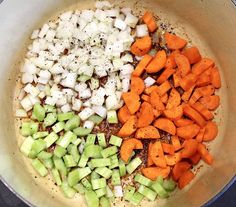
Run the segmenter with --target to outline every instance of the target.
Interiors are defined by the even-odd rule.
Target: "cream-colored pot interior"
[[[163,19],[167,20],[178,29],[177,33],[191,40],[193,45],[197,45],[204,56],[208,56],[214,58],[221,71],[223,82],[223,86],[220,92],[221,98],[221,106],[218,112],[217,122],[219,125],[219,134],[217,138],[209,147],[215,157],[215,161],[212,167],[202,167],[197,177],[191,185],[182,191],[175,192],[173,196],[166,200],[158,200],[154,203],[147,203],[147,206],[201,206],[217,194],[233,177],[236,171],[236,97],[234,93],[236,90],[236,8],[230,0],[193,0],[152,0],[138,1],[129,0],[125,1],[115,1],[116,4],[129,6],[136,11],[142,10],[146,8],[154,12]],[[65,199],[60,191],[52,182],[50,178],[35,178],[36,174],[32,169],[29,160],[23,157],[18,148],[22,141],[17,135],[15,128],[14,107],[14,96],[16,85],[16,80],[19,75],[19,66],[21,58],[24,56],[26,46],[31,32],[47,19],[51,18],[60,12],[72,8],[84,9],[92,7],[94,1],[84,0],[26,0],[22,1],[16,0],[5,0],[0,6],[0,94],[1,113],[0,124],[0,175],[4,182],[21,197],[26,201],[33,206],[48,207],[85,206],[84,200],[79,196],[71,200]],[[115,205],[118,206],[131,205],[126,203]]]

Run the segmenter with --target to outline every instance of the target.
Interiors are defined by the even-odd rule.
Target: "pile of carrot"
[[[134,55],[143,56],[132,74],[130,91],[122,94],[125,105],[118,112],[119,121],[124,125],[117,134],[125,139],[121,147],[120,154],[122,159],[127,163],[134,149],[143,149],[142,139],[150,140],[147,155],[147,166],[141,169],[143,175],[153,180],[160,176],[165,178],[170,176],[177,182],[180,189],[186,186],[195,176],[192,170],[192,166],[197,165],[201,159],[209,165],[213,164],[213,158],[204,143],[214,140],[218,133],[218,129],[217,124],[213,121],[214,117],[213,111],[217,109],[220,103],[220,97],[214,92],[221,87],[221,80],[219,71],[212,59],[202,57],[197,47],[187,47],[187,41],[177,35],[166,32],[163,37],[168,50],[159,50],[154,56],[147,54],[152,48],[151,36],[147,36],[137,39],[131,47],[131,51]],[[150,12],[146,12],[142,19],[147,25],[150,33],[155,32],[158,27],[153,16]],[[151,78],[158,73],[159,74],[154,85],[146,88],[142,76],[146,72]],[[165,143],[159,134],[160,130],[169,134],[171,137],[170,143]]]

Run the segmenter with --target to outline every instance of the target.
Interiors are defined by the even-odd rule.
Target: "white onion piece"
[[[30,94],[35,97],[39,95],[38,94],[40,93],[40,90],[36,87],[35,87],[31,84],[27,84],[24,88],[25,92],[29,93]]]
[[[23,98],[20,103],[23,108],[23,110],[24,108],[26,112],[27,110],[27,112],[31,110],[33,107],[33,105],[30,99],[29,100],[29,96],[27,96]]]
[[[105,107],[101,106],[93,106],[92,108],[95,113],[103,118],[106,118],[107,113],[107,109]]]
[[[69,21],[72,15],[72,11],[69,11],[65,12],[60,15],[60,19],[64,21]]]
[[[33,40],[37,38],[39,33],[39,30],[34,30],[31,36],[32,41]]]
[[[134,70],[134,69],[133,65],[129,64],[125,64],[127,65],[123,65],[120,69],[120,73],[123,75],[130,75]]]
[[[91,96],[91,90],[88,88],[84,89],[84,90],[79,92],[79,98],[84,99],[90,98]]]
[[[127,92],[129,90],[130,86],[130,79],[128,78],[124,78],[126,79],[122,79],[122,92]]]
[[[61,111],[64,113],[70,112],[71,111],[71,107],[68,103],[66,104],[61,107]]]
[[[57,64],[54,64],[52,68],[50,70],[51,73],[54,74],[60,74],[64,72],[64,70],[60,63],[55,63]]]
[[[21,67],[21,72],[23,72],[31,74],[35,74],[37,71],[37,67],[33,64],[27,59],[26,59],[24,64],[22,68]]]
[[[41,100],[42,99],[47,95],[42,91],[41,91],[38,96]]]
[[[92,91],[93,90],[94,90],[98,88],[99,86],[99,80],[94,78],[90,78],[92,79],[89,81],[91,81],[89,85]]]
[[[40,99],[37,97],[31,96],[33,95],[28,94],[28,96],[33,106],[34,105],[37,103],[40,103]]]
[[[25,93],[24,89],[21,89],[18,95],[18,99],[21,100],[25,97],[26,93]]]
[[[116,18],[114,25],[114,26],[123,31],[124,30],[125,30],[127,26],[126,22],[120,19]]]
[[[118,102],[117,98],[115,94],[111,94],[113,95],[109,95],[106,99],[106,106],[107,110],[112,110],[116,108],[118,104]]]
[[[15,117],[24,118],[28,116],[26,111],[23,109],[17,109],[15,115],[17,116]]]
[[[93,129],[94,125],[94,122],[88,120],[84,122],[83,127],[89,129]]]
[[[123,197],[123,191],[122,186],[114,186],[114,193],[115,197]]]
[[[80,111],[82,105],[82,101],[80,99],[72,98],[72,109],[76,111]]]
[[[49,81],[51,77],[51,73],[49,71],[45,70],[41,70],[39,73],[39,75],[38,82],[42,84],[47,84]]]
[[[84,102],[83,103],[82,105],[85,107],[91,107],[91,100],[90,99]]]
[[[44,24],[40,31],[38,35],[39,38],[43,38],[47,33],[49,29],[49,25],[48,24]]]
[[[66,77],[66,78],[61,81],[61,85],[65,86],[63,87],[73,88],[75,87],[77,75],[76,73],[68,73]]]
[[[121,60],[125,62],[129,62],[132,63],[133,62],[133,58],[131,54],[125,54],[125,55],[121,57]]]
[[[150,77],[147,77],[144,81],[145,86],[148,87],[153,85],[156,81],[156,80]]]
[[[141,24],[143,25],[137,25],[136,28],[136,36],[139,37],[143,37],[147,35],[148,35],[148,28],[146,24]]]
[[[46,104],[53,106],[55,105],[57,100],[53,99],[52,97],[48,96],[45,101]]]
[[[23,84],[30,83],[34,82],[33,81],[33,75],[28,73],[23,73],[22,76],[21,80]]]
[[[126,16],[125,23],[131,27],[134,28],[138,22],[139,19],[135,16],[130,13],[127,13]]]
[[[85,141],[83,139],[82,141],[78,148],[79,152],[82,154],[84,150],[85,146]]]
[[[88,108],[84,108],[79,114],[79,118],[80,117],[82,121],[84,121],[94,114],[94,110],[90,108],[86,107]]]

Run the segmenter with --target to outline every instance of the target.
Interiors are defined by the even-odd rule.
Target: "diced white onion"
[[[86,107],[88,108],[85,108],[79,113],[79,117],[82,118],[80,119],[84,121],[94,114],[94,110],[90,108]]]
[[[106,118],[107,113],[107,109],[105,107],[101,106],[93,106],[92,108],[95,113],[103,118]]]
[[[66,77],[66,78],[61,81],[61,85],[65,86],[63,87],[73,88],[75,87],[77,75],[76,73],[68,73]]]
[[[143,25],[137,25],[136,28],[136,36],[139,37],[143,37],[147,35],[148,35],[148,28],[146,24],[141,24]]]
[[[61,111],[64,113],[72,111],[71,110],[71,106],[68,104],[66,104],[61,107]]]
[[[117,109],[116,108],[118,104],[118,101],[116,95],[115,94],[108,96],[106,99],[106,106],[107,110]]]
[[[17,109],[16,111],[16,115],[15,113],[16,117],[23,118],[27,117],[28,116],[26,111],[23,109]]]
[[[79,97],[82,99],[86,99],[91,97],[91,90],[88,88],[87,88],[84,90],[79,92]]]
[[[73,100],[72,98],[72,109],[76,111],[80,111],[82,105],[82,101],[79,99],[74,98]]]
[[[152,86],[156,81],[154,81],[156,80],[150,77],[147,77],[144,81],[146,87]]]
[[[116,27],[121,30],[125,30],[127,26],[126,22],[120,19],[116,18],[114,25]]]
[[[30,96],[26,96],[20,101],[22,102],[20,102],[22,107],[24,107],[22,108],[26,110],[24,111],[28,111],[27,112],[31,110],[33,107],[33,105],[29,97]]]
[[[23,84],[32,83],[33,81],[33,75],[28,73],[23,73],[22,76],[21,80]]]
[[[94,125],[94,122],[88,120],[84,122],[83,127],[89,129],[93,129]]]
[[[123,197],[123,191],[122,186],[114,186],[114,193],[115,197]]]
[[[130,13],[127,13],[125,21],[126,24],[133,28],[135,27],[138,22],[139,19],[135,16]]]

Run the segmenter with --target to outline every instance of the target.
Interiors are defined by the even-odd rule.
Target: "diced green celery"
[[[115,146],[120,147],[122,143],[122,138],[121,138],[117,136],[112,135],[110,138],[109,143],[110,144]]]
[[[54,156],[53,159],[54,164],[56,169],[60,172],[61,177],[65,177],[67,174],[67,169],[65,165],[65,164],[61,158],[58,158]]]
[[[92,164],[90,160],[87,164],[88,167],[92,170],[94,170],[94,166]]]
[[[66,122],[65,127],[64,126],[65,131],[70,131],[76,128],[80,125],[80,117],[78,115],[74,115],[73,117]]]
[[[89,145],[93,144],[94,146],[96,139],[96,135],[94,134],[89,134],[86,139],[86,141],[85,145]]]
[[[160,183],[162,186],[164,182],[164,178],[162,176],[158,176],[156,180],[156,182]]]
[[[50,159],[43,159],[42,161],[45,167],[49,169],[53,169],[54,168],[54,164],[52,158],[48,158]]]
[[[112,198],[114,196],[113,192],[108,185],[106,186],[107,194],[106,195],[108,198]]]
[[[107,191],[106,193],[106,188],[101,188],[95,191],[98,197],[99,198],[105,195],[106,195]]]
[[[65,122],[57,122],[52,128],[55,133],[59,133],[60,131],[64,130],[65,124]]]
[[[168,179],[165,179],[162,186],[163,186],[164,189],[171,192],[172,191],[176,188],[176,182],[171,179],[167,180]]]
[[[100,206],[103,207],[110,207],[110,203],[109,199],[103,196],[103,197],[100,198]]]
[[[85,155],[90,158],[100,158],[102,157],[101,152],[102,149],[101,146],[92,144],[88,145],[87,145],[84,150]]]
[[[44,125],[45,127],[52,126],[57,120],[57,114],[55,113],[48,113],[45,118],[44,121]]]
[[[162,186],[159,182],[155,181],[152,185],[151,188],[157,193],[159,197],[164,198],[170,197],[169,196],[169,194],[167,192]]]
[[[130,201],[133,196],[135,192],[135,187],[131,186],[126,186],[124,190],[124,199],[128,201]]]
[[[23,122],[21,127],[20,132],[22,136],[30,136],[34,134],[38,131],[38,128],[39,124],[34,122]]]
[[[84,194],[86,190],[82,184],[80,183],[79,183],[74,186],[73,187],[78,193],[83,195]]]
[[[74,189],[69,186],[67,182],[63,181],[61,185],[61,188],[64,194],[67,198],[73,198],[75,196],[76,192]]]
[[[46,113],[55,113],[56,112],[56,108],[54,106],[48,105],[44,105],[44,110],[45,108]]]
[[[92,129],[80,127],[78,127],[74,129],[73,132],[78,136],[83,137],[91,133]]]
[[[112,165],[111,164],[111,160],[108,158],[101,158],[97,159],[91,159],[91,162],[94,168],[100,167],[104,167]]]
[[[94,191],[86,191],[85,194],[85,199],[88,207],[99,207],[99,199]]]
[[[143,185],[140,185],[138,191],[140,193],[150,200],[150,201],[154,201],[156,199],[157,193],[154,191]]]
[[[126,175],[126,168],[125,163],[121,160],[119,160],[119,169],[120,175],[121,177]]]
[[[57,115],[59,123],[60,122],[65,121],[70,119],[73,118],[74,114],[74,112],[69,112],[65,113],[60,113]]]
[[[57,140],[57,144],[61,146],[62,147],[67,148],[68,146],[76,136],[73,132],[69,131],[67,131],[63,136],[58,139],[60,140]]]
[[[82,153],[82,154],[79,161],[78,166],[81,167],[85,167],[89,159],[85,154],[86,153]]]
[[[68,178],[68,183],[70,186],[74,186],[81,180],[85,177],[89,175],[92,172],[89,167],[84,167],[86,168],[77,168],[73,170],[70,172],[69,172],[68,176],[67,180]]]
[[[148,178],[147,178],[140,174],[136,174],[135,178],[134,176],[134,181],[135,181],[141,184],[142,185],[149,187],[151,186],[153,182]]]
[[[75,161],[77,164],[80,158],[80,155],[78,149],[76,145],[71,145],[70,149],[68,149],[68,153],[73,156],[74,161]]]
[[[128,173],[131,174],[139,167],[139,164],[140,166],[142,162],[140,158],[138,157],[136,158],[135,158],[128,164],[126,168]]]
[[[38,154],[45,149],[46,149],[46,142],[44,140],[40,139],[36,140],[35,140],[32,145],[31,150],[29,153],[29,157],[31,158],[35,158],[37,155]]]
[[[119,170],[114,169],[112,173],[111,184],[115,186],[120,185],[121,185],[121,181],[120,177]]]
[[[91,181],[92,179],[96,179],[100,178],[100,176],[97,172],[93,171],[91,174]]]
[[[43,107],[38,103],[36,103],[33,108],[33,113],[37,120],[39,121],[43,121],[44,120],[46,111],[44,107]]]
[[[51,132],[44,140],[46,143],[47,148],[48,148],[54,143],[58,140],[58,136],[55,132]]]
[[[115,168],[119,166],[119,161],[116,153],[115,155],[114,155],[110,157],[109,156],[110,160],[111,163],[109,167],[111,169]]]
[[[95,125],[99,125],[103,120],[103,118],[97,115],[93,115],[91,116],[90,116],[88,120],[93,122]]]
[[[131,204],[135,205],[139,205],[139,204],[142,200],[144,196],[138,192],[135,192],[131,198],[130,201]]]
[[[52,154],[48,152],[44,151],[42,151],[36,156],[40,159],[48,159],[52,157]]]
[[[32,165],[34,169],[38,172],[40,176],[45,177],[48,173],[48,172],[44,165],[37,159],[33,159],[32,161]]]
[[[102,147],[106,147],[107,146],[106,141],[105,134],[103,133],[98,133],[97,136],[99,145]]]
[[[33,137],[32,135],[33,139],[37,139],[46,137],[46,135],[47,137],[49,133],[46,131],[42,131],[40,132],[35,132],[37,133],[33,134]]]
[[[104,178],[98,178],[100,179],[95,179],[91,180],[93,190],[96,190],[101,188],[105,188],[107,184],[106,183],[106,179]]]
[[[107,112],[107,119],[108,123],[113,124],[119,123],[118,122],[117,114],[115,110],[111,110]]]
[[[87,178],[83,178],[81,181],[82,185],[84,186],[86,190],[92,190],[92,185]]]
[[[35,140],[30,136],[26,138],[22,144],[20,148],[20,151],[26,156],[28,156],[31,150],[33,144]]]
[[[74,160],[72,155],[65,155],[63,158],[65,164],[67,168],[71,167],[75,167],[76,166],[76,162]]]
[[[116,146],[112,146],[107,148],[106,148],[101,151],[101,154],[103,158],[106,158],[111,156],[117,153],[118,152],[118,148]]]
[[[85,75],[81,74],[83,75],[81,75],[76,79],[81,82],[85,82],[91,79],[91,76]]]
[[[61,158],[66,154],[67,150],[64,148],[58,145],[57,145],[54,150],[54,152],[53,152],[56,157]]]
[[[112,174],[112,170],[108,169],[110,168],[104,167],[99,167],[101,168],[96,168],[95,171],[97,173],[106,179],[109,179],[110,178]]]
[[[72,141],[73,144],[77,146],[83,141],[79,138],[75,139],[77,140]]]
[[[58,186],[61,186],[62,183],[60,175],[58,170],[54,168],[53,170],[52,168],[52,172],[51,170],[53,178],[55,182]]]

